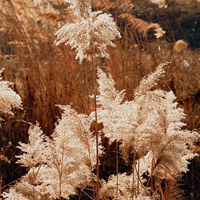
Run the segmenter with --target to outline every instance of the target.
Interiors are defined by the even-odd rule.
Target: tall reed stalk
[[[96,166],[97,164],[96,173],[97,178],[96,191],[96,199],[99,200],[99,181],[100,183],[99,176],[99,141],[98,128],[97,111],[97,98],[96,100],[97,94],[97,71],[96,62],[94,65],[94,59],[92,54],[92,58],[91,62],[93,74],[92,77],[93,75],[93,83],[94,89],[93,87],[94,97],[94,106],[95,120],[94,118],[95,124],[95,128],[96,144]]]
[[[70,44],[72,48],[75,48],[77,53],[76,57],[81,62],[85,59],[91,62],[93,77],[94,114],[95,129],[96,141],[96,174],[97,178],[96,189],[96,200],[99,200],[99,187],[100,183],[99,176],[99,142],[98,127],[97,104],[96,98],[97,94],[97,59],[103,57],[109,57],[109,55],[106,51],[108,46],[116,47],[112,41],[116,37],[120,37],[120,33],[118,31],[115,23],[111,15],[104,14],[100,11],[96,12],[92,12],[91,3],[89,0],[85,1],[81,0],[79,1],[75,0],[73,1],[68,1],[71,7],[75,12],[76,15],[81,19],[80,22],[63,26],[56,34],[57,36],[56,45],[65,42],[65,44]]]

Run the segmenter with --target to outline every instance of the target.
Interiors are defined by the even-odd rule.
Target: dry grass
[[[24,121],[35,123],[38,120],[45,134],[50,135],[54,129],[54,124],[60,114],[59,109],[54,104],[71,104],[79,113],[90,113],[94,107],[93,100],[88,96],[93,94],[92,75],[92,71],[91,66],[86,63],[80,64],[74,60],[74,52],[69,48],[63,45],[58,47],[53,45],[55,31],[64,23],[77,21],[72,14],[63,1],[50,1],[40,5],[35,8],[32,1],[2,1],[0,4],[0,22],[1,26],[0,31],[0,62],[1,68],[5,68],[4,75],[5,80],[13,82],[15,91],[21,96],[23,101],[24,111],[16,111],[16,118],[8,119],[2,123],[0,139],[1,143],[1,152],[3,148],[5,156],[9,160],[1,159],[0,187],[18,178],[23,174],[23,170],[16,165],[14,165],[16,152],[15,147],[19,141],[26,142],[28,125]],[[199,70],[200,62],[199,52],[191,49],[184,43],[180,43],[178,47],[176,41],[170,41],[165,37],[157,40],[148,38],[149,31],[153,26],[151,21],[147,22],[140,19],[130,17],[130,13],[125,15],[129,15],[129,19],[128,23],[122,18],[118,20],[123,37],[120,41],[116,41],[116,49],[109,49],[110,59],[101,60],[105,70],[111,73],[116,82],[116,86],[118,90],[126,89],[126,98],[131,100],[133,96],[133,91],[139,84],[142,78],[154,70],[159,63],[169,61],[173,64],[167,68],[166,78],[161,81],[159,87],[168,90],[173,90],[181,107],[185,108],[187,128],[200,130],[200,75]],[[116,3],[105,1],[92,1],[94,6],[108,11],[118,9]],[[108,165],[114,167],[117,163],[113,151],[114,145],[106,155],[102,170],[107,170]],[[130,1],[123,1],[126,6],[125,12],[133,6]],[[125,165],[120,159],[121,169],[125,169]],[[168,31],[172,32],[169,27]]]

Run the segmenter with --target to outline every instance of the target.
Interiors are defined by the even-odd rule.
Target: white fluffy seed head
[[[58,37],[55,41],[55,45],[58,45],[62,43],[66,45],[70,45],[72,49],[75,49],[76,55],[76,59],[79,59],[81,63],[85,59],[91,61],[92,57],[96,58],[97,57],[104,57],[109,58],[109,54],[107,52],[107,46],[115,47],[113,41],[116,37],[120,38],[121,36],[118,30],[115,22],[111,15],[106,13],[103,14],[101,11],[96,12],[92,12],[91,7],[88,6],[89,2],[90,1],[86,1],[85,4],[81,1],[78,3],[76,0],[71,3],[71,8],[75,9],[75,14],[81,18],[81,21],[73,24],[67,24],[60,28],[55,34]],[[66,1],[71,2],[73,1]]]

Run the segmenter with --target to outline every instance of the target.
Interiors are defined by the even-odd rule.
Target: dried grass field
[[[94,80],[94,70],[93,65],[100,67],[103,72],[111,75],[115,83],[116,92],[125,90],[124,98],[122,102],[133,101],[142,80],[157,69],[160,63],[170,63],[165,66],[165,76],[160,78],[157,85],[153,85],[152,90],[174,91],[178,108],[184,109],[185,117],[183,121],[186,125],[183,129],[200,133],[200,62],[199,45],[200,16],[198,12],[200,8],[200,2],[194,0],[188,3],[182,4],[178,1],[167,1],[165,6],[159,6],[147,0],[142,1],[132,0],[91,0],[92,11],[100,11],[111,14],[122,37],[113,40],[116,47],[109,46],[107,50],[110,58],[93,59],[93,53],[87,52],[92,59],[92,65],[85,59],[81,62],[75,58],[77,52],[71,49],[70,45],[61,44],[55,45],[56,33],[63,25],[77,23],[81,21],[69,6],[70,1],[58,0],[0,0],[0,69],[4,69],[2,73],[3,80],[14,83],[10,86],[21,98],[23,109],[13,109],[14,115],[10,116],[6,113],[1,112],[0,143],[0,189],[1,193],[5,192],[23,176],[27,173],[28,169],[20,165],[16,156],[22,154],[20,149],[16,147],[21,143],[29,143],[28,132],[30,124],[39,124],[45,136],[50,138],[55,136],[55,129],[59,124],[63,109],[55,105],[69,105],[77,112],[73,115],[84,114],[88,115],[100,107],[94,100],[98,86]],[[72,199],[103,199],[128,199],[118,194],[114,197],[102,192],[99,194],[101,179],[108,181],[110,176],[126,172],[130,174],[132,170],[136,169],[136,161],[140,156],[135,156],[132,149],[132,157],[126,162],[121,155],[123,151],[119,149],[123,139],[115,140],[111,144],[103,132],[105,128],[104,123],[98,123],[94,120],[88,129],[93,135],[97,132],[101,132],[102,145],[105,151],[101,158],[99,158],[100,166],[94,169],[94,174],[99,174],[92,180],[98,184],[85,189],[77,189],[77,194],[68,198]],[[177,183],[165,179],[153,180],[153,175],[148,178],[145,186],[151,187],[150,197],[145,199],[160,199],[164,200],[181,199],[194,200],[200,199],[200,163],[199,156],[200,152],[199,139],[192,145],[186,147],[197,155],[193,158],[188,166],[188,172],[183,175]],[[66,199],[59,193],[58,197],[45,196],[25,198],[24,199]],[[139,199],[139,186],[131,189],[137,194],[130,199]],[[117,190],[119,186],[118,181],[125,179],[117,176]],[[170,195],[174,192],[178,192],[176,196]],[[101,15],[99,14],[92,19],[94,20]],[[143,174],[144,178],[149,174]],[[7,199],[19,199],[12,197]],[[70,117],[71,122],[75,122]],[[137,185],[141,181],[138,179]]]

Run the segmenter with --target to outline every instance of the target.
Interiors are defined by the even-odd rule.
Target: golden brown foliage
[[[14,83],[14,89],[19,93],[22,98],[25,112],[21,113],[17,113],[16,117],[9,120],[3,124],[0,138],[7,147],[12,140],[12,145],[7,149],[5,148],[5,156],[12,162],[7,171],[16,171],[13,161],[15,155],[14,148],[20,140],[27,141],[27,125],[15,120],[24,120],[32,122],[39,121],[42,128],[46,134],[52,134],[54,127],[54,123],[60,112],[55,106],[55,104],[70,104],[79,112],[90,113],[93,109],[93,101],[89,97],[93,91],[93,84],[91,79],[92,71],[91,67],[85,62],[81,65],[74,60],[74,53],[70,48],[63,46],[57,47],[52,45],[55,38],[53,35],[58,27],[68,22],[76,22],[77,20],[68,8],[64,1],[40,1],[41,5],[33,6],[33,2],[24,0],[6,1],[2,0],[0,3],[0,22],[1,26],[0,31],[0,65],[5,68],[3,76],[8,80]],[[123,36],[121,40],[116,42],[116,49],[109,49],[110,60],[103,59],[97,63],[103,66],[104,70],[111,73],[116,83],[116,88],[119,90],[126,89],[125,99],[133,100],[133,91],[139,84],[143,77],[147,75],[154,70],[157,65],[162,62],[171,61],[172,65],[166,68],[166,78],[160,81],[158,87],[168,90],[172,89],[178,98],[179,106],[185,109],[185,112],[188,116],[185,121],[187,122],[187,128],[200,130],[200,108],[198,92],[200,87],[199,58],[199,52],[195,50],[190,49],[190,44],[177,54],[172,51],[176,40],[167,40],[163,38],[155,41],[143,40],[139,37],[137,37],[133,29],[145,37],[149,30],[154,28],[151,27],[149,22],[136,18],[132,15],[123,14],[131,21],[127,21],[121,29]],[[103,0],[99,1],[93,0],[93,5],[102,8],[102,9],[110,3],[116,8],[113,1]],[[11,181],[10,175],[6,173],[4,164],[2,168],[5,172],[3,175],[3,185]],[[113,164],[112,156],[107,156],[105,163]],[[169,32],[173,35],[171,28],[169,27]],[[192,149],[198,149],[195,147],[189,147]],[[128,26],[132,26],[131,30]]]

